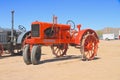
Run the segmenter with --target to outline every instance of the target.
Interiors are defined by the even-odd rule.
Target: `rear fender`
[[[80,45],[81,42],[84,36],[85,35],[89,33],[90,34],[94,34],[98,42],[99,42],[99,39],[95,31],[91,29],[83,29],[85,30],[80,30],[82,31],[78,32],[78,34],[75,39],[75,44]]]
[[[17,44],[22,44],[22,43],[26,37],[26,35],[28,35],[32,32],[30,31],[26,31],[28,32],[24,32],[19,35],[17,40]]]

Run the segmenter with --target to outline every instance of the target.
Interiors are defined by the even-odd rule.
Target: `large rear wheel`
[[[0,43],[0,57],[3,53],[3,47]]]
[[[30,51],[30,44],[29,46],[28,44],[24,46],[23,51],[23,59],[24,61],[27,65],[31,64]]]
[[[52,52],[56,57],[60,57],[66,55],[66,53],[68,48],[68,44],[56,44],[58,45],[53,45],[51,46]]]
[[[94,34],[86,34],[83,38],[81,45],[81,49],[80,49],[82,56],[82,60],[90,60],[94,59],[95,55],[96,57],[98,47],[98,43],[97,39]]]
[[[41,46],[37,45],[34,45],[31,52],[31,61],[33,65],[37,65],[39,63],[41,56]]]

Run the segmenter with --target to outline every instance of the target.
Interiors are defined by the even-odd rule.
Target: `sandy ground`
[[[76,49],[70,46],[66,57],[59,58],[55,58],[51,51],[50,47],[42,47],[42,53],[41,60],[41,64],[35,65],[26,65],[23,61],[23,57],[21,56],[10,56],[0,57],[0,80],[120,80],[120,40],[117,40],[113,41],[100,41],[98,55],[95,60],[89,61],[81,61],[80,58],[80,53],[79,49]]]

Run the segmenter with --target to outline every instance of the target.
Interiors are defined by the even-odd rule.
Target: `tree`
[[[102,38],[103,31],[101,30],[97,30],[96,32],[99,38]]]

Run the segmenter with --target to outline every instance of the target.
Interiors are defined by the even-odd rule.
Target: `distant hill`
[[[108,27],[103,28],[105,29],[99,30],[96,31],[99,37],[102,37],[102,34],[105,34],[114,33],[116,38],[117,36],[118,38],[119,34],[120,28],[116,28]]]

